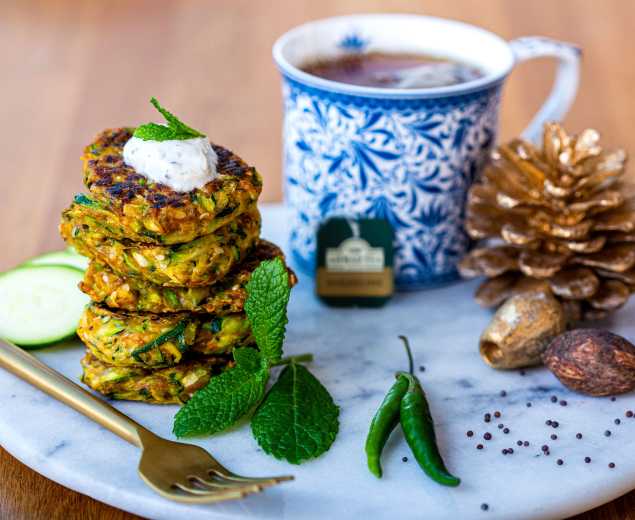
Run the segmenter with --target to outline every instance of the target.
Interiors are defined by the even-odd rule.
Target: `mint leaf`
[[[236,422],[262,400],[265,390],[269,374],[268,369],[264,366],[260,353],[253,348],[243,347],[234,350],[235,366],[219,375],[212,377],[208,385],[194,394],[190,400],[176,414],[173,427],[174,434],[179,438],[189,436],[212,434],[225,430]]]
[[[147,123],[147,124],[140,126],[134,131],[133,136],[148,141],[161,141],[181,139],[188,139],[191,137],[180,137],[180,135],[172,129],[167,126],[154,123]]]
[[[218,376],[212,377],[208,385],[194,394],[181,410],[175,416],[173,431],[179,437],[217,433],[231,426],[261,401],[264,395],[269,375],[269,367],[281,359],[282,348],[287,320],[286,308],[288,303],[290,290],[287,270],[283,262],[277,259],[263,262],[253,272],[247,285],[248,298],[244,306],[260,351],[249,348],[239,348],[234,350],[235,367]]]
[[[244,308],[250,323],[255,340],[266,362],[270,365],[279,361],[281,357],[287,319],[287,306],[289,299],[290,289],[287,269],[280,258],[261,262],[259,266],[254,270],[246,287],[248,295]]]
[[[251,424],[253,433],[258,443],[265,452],[279,459],[284,459],[294,464],[298,464],[305,460],[316,457],[327,451],[334,441],[339,429],[339,409],[326,389],[304,366],[292,362],[284,370],[252,418]]]
[[[177,130],[183,133],[189,133],[193,137],[205,137],[205,135],[194,129],[186,125],[182,122],[175,116],[161,106],[156,98],[152,97],[150,101],[153,105],[164,117],[168,123],[168,126]]]
[[[202,133],[186,125],[171,113],[162,107],[154,96],[150,101],[157,110],[163,115],[167,122],[167,126],[154,123],[150,123],[140,126],[134,131],[133,136],[144,140],[162,141],[169,140],[182,140],[206,136]]]

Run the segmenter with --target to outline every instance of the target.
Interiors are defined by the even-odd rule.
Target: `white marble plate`
[[[635,482],[635,419],[625,419],[624,410],[635,407],[634,395],[619,396],[617,400],[585,398],[568,392],[544,369],[529,370],[523,377],[517,372],[498,372],[486,367],[479,357],[475,344],[490,315],[472,301],[473,282],[431,291],[398,295],[387,307],[377,310],[336,310],[323,306],[313,297],[311,281],[304,276],[292,296],[286,354],[298,354],[309,350],[317,356],[310,369],[323,381],[341,407],[341,431],[331,450],[323,457],[296,467],[262,454],[246,425],[221,436],[197,441],[236,472],[253,476],[293,473],[297,480],[238,502],[209,506],[186,506],[166,501],[147,488],[136,475],[137,450],[86,418],[0,369],[0,444],[28,466],[63,485],[130,512],[155,519],[322,518],[536,519],[561,518],[592,508],[628,492]],[[421,377],[435,418],[441,450],[450,469],[464,480],[458,489],[443,488],[425,477],[414,462],[400,433],[393,434],[384,456],[385,477],[378,481],[366,470],[363,446],[369,420],[393,380],[394,372],[407,366],[398,334],[409,335],[418,365],[426,365]],[[175,407],[156,407],[135,403],[115,403],[119,409],[161,435],[169,438]],[[77,380],[82,349],[79,343],[38,351],[37,356],[64,374]],[[282,243],[287,230],[284,210],[279,207],[264,207],[264,236]],[[635,339],[632,303],[607,324],[616,332]],[[482,414],[501,410],[502,418],[485,425]],[[569,402],[566,407],[549,402],[552,394]],[[544,425],[547,418],[560,421],[557,430]],[[551,456],[542,456],[540,445],[551,445]],[[498,421],[511,428],[507,436],[497,429]],[[480,437],[488,430],[495,437],[487,443]],[[516,440],[529,440],[530,447],[518,448]],[[500,449],[513,447],[514,455],[503,456]],[[480,452],[474,448],[480,441],[487,447]],[[465,436],[469,429],[477,433],[473,439]],[[481,503],[489,503],[489,511],[481,511]],[[583,432],[583,440],[576,440],[575,433]],[[553,432],[559,436],[554,442],[548,438]],[[608,462],[616,462],[616,469],[608,469]],[[558,458],[565,460],[562,466],[555,465]],[[583,463],[588,454],[593,463]]]

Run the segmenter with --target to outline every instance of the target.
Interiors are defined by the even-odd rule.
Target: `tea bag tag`
[[[393,269],[393,243],[394,233],[389,223],[383,219],[355,219],[334,217],[321,224],[317,236],[317,260],[316,293],[326,304],[338,306],[380,306],[387,302],[394,292]]]

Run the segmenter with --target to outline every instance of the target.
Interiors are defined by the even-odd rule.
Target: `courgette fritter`
[[[68,210],[63,212],[60,232],[65,240],[77,250],[80,254],[109,265],[111,269],[122,276],[143,278],[154,284],[171,287],[194,287],[210,285],[220,280],[235,266],[245,259],[258,241],[260,230],[260,215],[257,209],[252,209],[211,234],[202,236],[188,243],[172,245],[155,245],[111,238],[103,234],[99,226],[83,222],[78,222],[70,215]]]
[[[111,399],[141,401],[153,404],[181,404],[185,402],[198,390],[206,386],[212,376],[219,373],[232,363],[225,357],[209,356],[187,360],[177,366],[155,370],[131,367],[118,367],[107,365],[88,352],[81,361],[83,372],[81,379],[84,384]]]
[[[204,235],[208,235],[255,206],[262,189],[262,179],[257,171],[232,152],[220,146],[211,144],[218,157],[217,169],[219,176],[203,187],[186,193],[177,192],[165,185],[151,182],[123,162],[123,147],[132,135],[133,128],[106,129],[85,149],[82,158],[84,169],[84,183],[90,192],[88,196],[79,196],[79,205],[85,206],[80,218],[91,217],[103,227],[102,232],[112,238],[156,244],[173,244],[189,242]],[[77,206],[72,206],[69,211],[76,212]]]
[[[147,368],[151,369],[176,365],[182,361],[187,351],[208,355],[217,355],[231,352],[234,347],[253,343],[248,319],[244,313],[225,316],[200,315],[196,316],[188,313],[164,314],[119,312],[93,303],[87,307],[81,317],[77,332],[81,339],[94,356],[103,362],[114,366]]]
[[[263,261],[278,257],[284,259],[283,253],[276,245],[264,240],[260,240],[252,253],[222,280],[213,285],[198,287],[163,287],[138,278],[129,278],[116,274],[107,265],[97,261],[91,261],[79,288],[93,300],[112,308],[121,309],[131,312],[144,312],[167,313],[188,311],[198,313],[206,313],[221,316],[242,312],[247,295],[245,287],[253,271]],[[288,269],[291,287],[297,283],[297,279],[292,270]]]

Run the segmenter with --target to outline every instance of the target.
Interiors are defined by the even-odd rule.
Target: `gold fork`
[[[188,503],[209,503],[241,498],[282,482],[292,480],[292,476],[253,478],[239,476],[229,471],[207,452],[198,446],[170,441],[157,436],[108,404],[82,388],[21,349],[5,341],[0,341],[0,365],[60,401],[70,406],[142,450],[138,471],[141,477],[154,491],[171,500]]]

